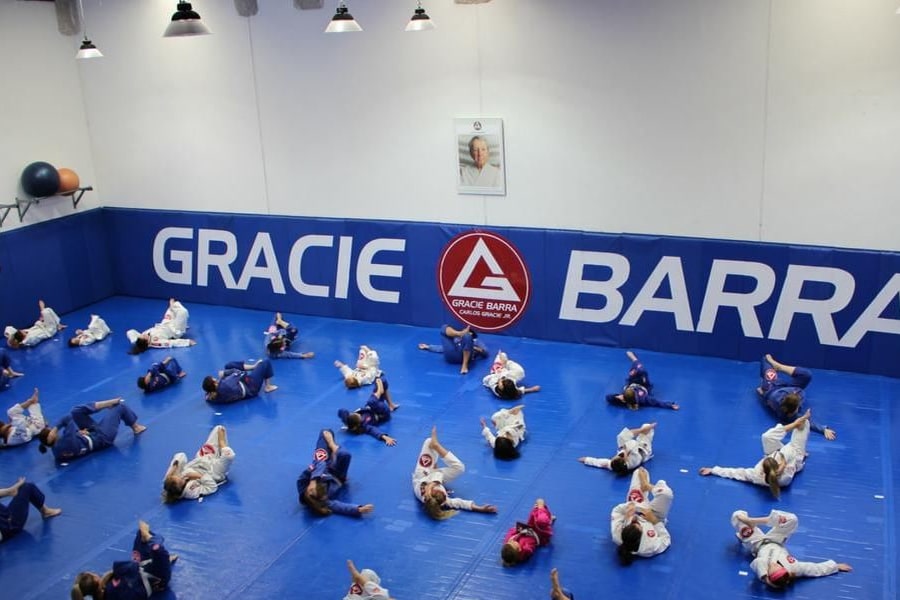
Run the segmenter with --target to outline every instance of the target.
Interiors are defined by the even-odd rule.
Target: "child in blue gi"
[[[783,364],[774,359],[771,354],[766,354],[761,361],[760,370],[761,384],[756,390],[758,396],[777,417],[782,424],[788,424],[800,415],[804,400],[805,389],[811,381],[812,375],[808,369]],[[812,431],[823,434],[827,440],[835,440],[836,432],[828,427],[810,421],[810,426]],[[788,380],[781,378],[780,373],[788,376]]]
[[[484,358],[488,355],[488,350],[477,338],[477,333],[467,326],[463,329],[459,330],[445,324],[440,328],[441,345],[430,345],[426,343],[418,343],[418,349],[432,352],[442,353],[446,362],[461,365],[460,374],[468,374],[469,363]]]
[[[211,376],[205,377],[202,383],[202,388],[206,393],[206,400],[211,403],[232,403],[243,399],[256,397],[262,388],[267,394],[279,388],[275,385],[271,384],[270,379],[275,375],[271,363],[268,359],[260,359],[254,364],[233,361],[226,364],[224,370],[220,372],[218,380]]]
[[[38,509],[44,519],[61,515],[61,509],[48,507],[45,503],[45,496],[33,483],[26,483],[25,477],[21,477],[12,486],[5,488],[0,488],[0,497],[13,497],[7,506],[0,503],[0,542],[8,540],[22,531],[27,520],[29,504]]]
[[[388,381],[383,376],[377,378],[373,386],[373,391],[365,406],[352,412],[346,409],[339,409],[338,415],[349,432],[355,434],[367,434],[383,442],[389,446],[396,445],[396,440],[381,431],[376,425],[390,420],[392,411],[396,410],[399,406],[392,402],[388,388]]]
[[[346,482],[351,456],[349,452],[341,449],[334,441],[333,432],[329,429],[323,429],[319,435],[313,457],[313,461],[299,476],[296,484],[300,503],[306,505],[315,513],[321,516],[326,516],[332,513],[358,517],[374,510],[374,505],[370,504],[360,505],[347,503],[334,499]]]
[[[114,562],[112,570],[102,576],[91,572],[82,572],[77,576],[71,592],[71,598],[80,600],[87,596],[109,600],[144,600],[149,598],[156,592],[166,590],[171,577],[172,566],[178,555],[170,554],[164,545],[164,538],[151,531],[149,525],[143,521],[139,521],[138,531],[134,540],[131,560]]]
[[[152,363],[150,368],[145,375],[138,377],[136,385],[146,393],[150,393],[158,390],[177,382],[182,378],[186,376],[186,372],[182,370],[177,360],[170,356],[168,356],[161,361]]]
[[[650,392],[653,387],[647,371],[633,352],[629,351],[625,353],[632,363],[628,373],[626,384],[621,393],[605,395],[607,402],[614,405],[627,407],[632,410],[636,410],[641,407],[656,407],[677,410],[681,407],[676,403],[657,400]]]
[[[45,428],[37,436],[41,442],[40,451],[44,453],[51,448],[57,462],[71,460],[112,446],[115,440],[120,422],[124,422],[137,435],[146,430],[145,426],[138,423],[136,414],[126,405],[121,397],[75,407],[52,428]],[[91,415],[103,409],[109,409],[98,424]]]
[[[266,332],[266,350],[268,358],[277,359],[306,359],[314,357],[314,352],[297,352],[288,350],[295,341],[300,330],[282,318],[282,313],[276,313],[272,323]]]
[[[16,372],[11,366],[11,361],[8,352],[4,349],[0,348],[0,391],[9,389],[10,385],[11,379],[22,376],[24,373]]]

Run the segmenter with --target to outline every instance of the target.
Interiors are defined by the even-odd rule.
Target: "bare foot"
[[[278,389],[278,386],[273,384],[267,384],[263,390],[267,393],[274,391]]]
[[[681,407],[677,404],[673,404],[671,408],[673,409],[671,410],[679,410],[680,408]]]
[[[468,368],[466,367],[461,367],[460,372],[462,374],[467,374],[468,372]]]
[[[699,469],[699,474],[703,476],[707,476],[711,474],[712,473],[712,469],[708,467],[703,467]]]
[[[431,447],[433,448],[436,444],[440,445],[437,434],[437,430],[436,425],[432,427],[431,438]]]
[[[177,376],[179,379],[184,377],[188,374],[184,371],[181,371]]]
[[[314,354],[316,353],[312,352],[301,353],[301,358],[306,359],[312,358],[316,355]]]
[[[170,554],[169,560],[170,564],[174,564],[179,558],[179,555],[177,554]]]
[[[131,427],[134,433],[134,435],[138,435],[146,431],[147,427],[143,425],[137,423]]]
[[[585,463],[587,458],[588,457],[580,457],[576,460],[581,463]]]
[[[418,345],[418,349],[423,350],[427,350],[429,346],[428,344],[424,343],[419,343]]]
[[[41,509],[41,514],[43,518],[51,518],[57,516],[63,512],[60,508],[52,508],[45,505]]]

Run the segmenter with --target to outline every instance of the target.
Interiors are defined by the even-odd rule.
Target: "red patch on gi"
[[[750,526],[746,526],[740,529],[740,537],[745,538],[747,538],[751,536],[753,532],[753,528],[749,527]]]
[[[351,587],[348,593],[348,594],[352,594],[361,595],[363,591],[361,587],[356,583],[354,583]]]
[[[641,491],[636,489],[634,489],[629,492],[628,499],[629,501],[640,502],[644,502],[644,497]]]
[[[328,454],[326,450],[321,448],[317,448],[314,453],[314,460],[320,461],[324,461],[328,458]]]
[[[774,381],[777,377],[777,372],[773,369],[767,369],[764,374],[764,378],[768,381]]]
[[[424,468],[429,468],[433,466],[433,457],[429,454],[423,454],[419,456],[418,464]]]
[[[655,537],[656,533],[655,530],[651,529],[647,531],[648,538],[649,537]]]
[[[787,557],[787,561],[792,564],[796,562],[796,560],[792,555],[788,555]]]
[[[216,448],[210,444],[205,444],[200,447],[198,454],[199,456],[203,456],[212,455],[216,454]]]

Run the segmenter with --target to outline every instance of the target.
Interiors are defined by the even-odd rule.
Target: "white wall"
[[[161,39],[175,0],[84,0],[90,34],[107,57],[77,66],[69,57],[78,41],[57,35],[51,9],[41,3],[1,1],[0,36],[22,30],[29,66],[50,60],[73,80],[80,74],[98,187],[105,205],[115,206],[442,222],[660,234],[900,250],[900,213],[891,206],[900,186],[900,17],[895,17],[898,0],[495,0],[487,5],[463,6],[444,0],[423,2],[439,29],[417,35],[401,31],[416,2],[412,0],[348,0],[364,33],[326,36],[322,31],[337,2],[327,0],[325,10],[297,11],[290,0],[261,0],[257,17],[240,18],[228,0],[197,0],[194,5],[215,33],[212,37]],[[507,196],[501,198],[456,194],[454,116],[502,116],[506,135]],[[84,144],[85,132],[73,126],[64,132],[68,144]],[[4,122],[14,109],[9,97],[0,98]],[[58,151],[49,141],[37,141],[37,151]],[[14,9],[15,25],[5,15]]]
[[[0,0],[0,79],[3,88],[0,97],[0,205],[14,204],[16,197],[27,198],[20,186],[20,173],[29,164],[36,161],[45,161],[59,168],[65,167],[75,170],[84,186],[97,184],[78,66],[73,58],[81,40],[60,35],[57,29],[56,15],[53,3]],[[30,206],[22,224],[15,207],[10,210],[0,232],[70,213],[76,210],[68,197],[46,200]],[[78,206],[79,211],[101,205],[99,191],[84,194]],[[7,208],[0,208],[1,217]]]

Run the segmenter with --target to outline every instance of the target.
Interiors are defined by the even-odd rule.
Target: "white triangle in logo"
[[[520,298],[513,288],[496,259],[490,251],[482,238],[479,238],[465,264],[448,292],[448,296],[455,296],[515,302],[521,302]],[[481,259],[485,262],[493,276],[485,276],[478,287],[468,287],[466,283]]]

